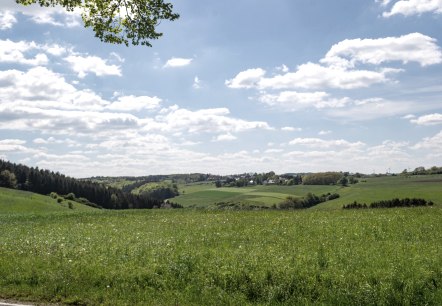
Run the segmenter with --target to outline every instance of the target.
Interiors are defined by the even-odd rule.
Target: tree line
[[[0,187],[14,188],[44,195],[48,195],[52,192],[62,195],[66,195],[72,192],[76,197],[86,199],[92,204],[107,209],[135,209],[161,207],[163,201],[150,197],[145,194],[136,195],[114,188],[110,187],[88,180],[80,180],[66,176],[57,172],[55,173],[51,171],[8,162],[0,159]]]
[[[428,206],[432,206],[435,204],[431,201],[428,201],[424,199],[416,198],[408,198],[400,199],[396,198],[391,200],[387,200],[375,201],[368,205],[365,203],[359,203],[355,201],[352,203],[343,206],[343,209],[355,209],[376,208],[383,208],[406,207],[411,207]]]

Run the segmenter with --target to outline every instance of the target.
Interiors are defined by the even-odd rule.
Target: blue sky
[[[181,16],[176,22],[163,22],[159,28],[165,35],[150,48],[117,46],[101,43],[75,14],[68,14],[60,9],[42,9],[37,6],[24,8],[10,0],[0,3],[0,157],[11,161],[53,170],[77,177],[104,175],[139,175],[200,172],[222,174],[274,171],[278,173],[320,171],[398,172],[420,166],[442,166],[442,0],[411,0],[407,1],[297,0],[173,1],[175,9]]]

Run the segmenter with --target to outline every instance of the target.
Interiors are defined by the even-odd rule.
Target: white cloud
[[[442,114],[438,113],[432,113],[434,114],[430,114],[418,117],[418,118],[410,120],[413,123],[419,125],[435,125],[442,124]]]
[[[29,17],[34,22],[40,24],[49,24],[53,26],[66,27],[75,27],[81,25],[81,15],[80,10],[76,9],[72,12],[69,12],[59,6],[53,7],[42,7],[36,4],[26,6],[17,4],[15,1],[0,1],[0,11],[7,11],[15,17],[16,14],[19,13]]]
[[[388,5],[391,1],[392,0],[376,0],[374,1],[378,3],[380,2],[382,6],[384,6]]]
[[[318,134],[318,135],[323,136],[324,135],[328,135],[332,133],[332,131],[328,130],[321,130]]]
[[[5,140],[0,140],[0,152],[3,153],[27,153],[32,154],[36,152],[35,150],[30,149],[25,146],[26,142],[26,141],[18,139],[3,139]]]
[[[99,57],[95,56],[70,55],[64,59],[71,65],[72,70],[78,73],[78,78],[84,78],[87,74],[92,73],[98,76],[104,76],[109,75],[122,76],[121,67],[117,65],[108,64],[107,61]]]
[[[13,12],[7,10],[5,11],[0,12],[0,30],[4,30],[12,28],[13,26],[17,21],[17,20],[14,15]]]
[[[398,15],[398,14],[406,16],[416,15],[420,15],[424,13],[429,13],[442,14],[442,0],[402,0],[394,3],[390,11],[383,13],[383,17],[390,17],[394,15]]]
[[[282,126],[281,131],[291,132],[295,131],[297,132],[302,131],[302,128],[298,128],[292,127],[286,126],[288,127],[283,127]]]
[[[399,61],[405,64],[409,62],[416,62],[423,66],[425,66],[442,63],[442,53],[440,48],[438,47],[436,39],[430,37],[419,33],[412,33],[398,37],[389,37],[374,39],[347,39],[336,44],[329,50],[321,62],[331,66],[340,66],[353,68],[358,63],[377,65],[387,62],[395,61]]]
[[[40,47],[46,52],[52,55],[57,56],[61,56],[69,52],[73,52],[71,50],[63,46],[61,46],[57,44],[54,44],[50,45],[45,45]]]
[[[217,142],[228,141],[232,141],[237,139],[237,137],[229,133],[225,134],[219,135],[215,137],[214,137],[212,141]]]
[[[296,138],[289,142],[290,146],[291,145],[303,146],[311,148],[326,148],[337,147],[356,148],[360,148],[365,146],[366,145],[362,142],[358,141],[359,142],[349,142],[345,140],[341,139],[337,140],[325,140],[318,138]]]
[[[230,80],[225,81],[226,86],[230,88],[253,88],[260,87],[259,83],[260,83],[266,72],[266,71],[260,68],[255,68],[257,69],[249,69],[241,72],[234,78]]]
[[[172,57],[174,58],[169,59],[164,66],[164,68],[171,68],[182,67],[190,65],[193,60],[192,58],[178,58]]]
[[[158,97],[140,96],[135,96],[131,95],[127,96],[118,97],[118,100],[110,104],[106,107],[107,109],[125,112],[140,111],[144,109],[150,110],[155,109],[159,107],[162,100]]]
[[[28,65],[44,65],[48,63],[48,57],[43,53],[37,53],[33,58],[26,57],[26,54],[32,51],[38,50],[40,47],[34,42],[30,42],[24,41],[14,42],[8,39],[6,40],[0,40],[0,62],[13,63]]]
[[[259,101],[273,107],[277,107],[286,110],[290,111],[294,111],[306,108],[313,107],[318,109],[327,108],[339,108],[344,106],[349,103],[350,99],[348,98],[334,99],[336,98],[329,98],[329,94],[322,92],[304,92],[288,91],[284,91],[277,94],[272,94],[262,93],[260,97],[259,96]]]
[[[202,88],[201,81],[198,76],[195,76],[194,81],[192,87],[195,89],[200,89]]]
[[[423,66],[442,63],[442,52],[433,38],[419,33],[413,33],[398,37],[390,37],[375,39],[359,39],[345,40],[336,44],[329,50],[324,58],[320,60],[320,64],[309,62],[298,66],[294,72],[288,72],[270,77],[265,77],[266,71],[261,68],[250,69],[240,72],[232,79],[224,81],[227,87],[234,88],[278,89],[299,88],[311,89],[326,88],[352,89],[368,87],[374,84],[389,82],[389,75],[403,71],[402,69],[377,66],[392,61],[398,61],[403,63],[416,62]],[[369,64],[375,66],[362,69],[355,68],[360,64]]]
[[[226,133],[241,132],[260,129],[271,129],[268,123],[259,121],[248,121],[231,117],[230,116],[230,111],[226,108],[204,109],[193,111],[175,106],[168,109],[163,109],[158,116],[155,117],[155,122],[150,121],[146,123],[145,130],[159,129],[163,131],[174,132],[199,133]]]
[[[351,101],[345,108],[326,109],[328,117],[343,119],[349,121],[362,121],[385,117],[401,116],[412,112],[421,111],[428,109],[432,109],[436,106],[432,104],[425,104],[407,101],[392,101],[380,98],[370,98],[372,99],[356,100]]]
[[[25,72],[17,70],[12,70],[0,71],[0,106],[15,108],[20,106],[23,107],[37,107],[43,109],[60,109],[83,110],[95,110],[100,109],[109,103],[90,90],[79,90],[65,81],[64,77],[44,67],[34,67]]]
[[[422,140],[414,145],[412,149],[417,149],[434,150],[440,154],[440,153],[442,146],[442,131],[439,132],[439,133],[432,137],[427,137]]]

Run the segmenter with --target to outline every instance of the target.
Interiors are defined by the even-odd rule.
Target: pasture
[[[337,210],[327,211],[313,210],[291,211],[222,211],[192,210],[96,211],[37,215],[0,215],[0,298],[26,301],[80,305],[249,305],[253,304],[270,305],[278,304],[297,305],[321,304],[344,305],[440,305],[442,301],[442,208],[424,208],[351,211]]]
[[[182,205],[187,208],[214,208],[216,203],[225,202],[241,203],[247,205],[252,205],[264,207],[270,207],[281,202],[289,196],[303,197],[309,192],[320,195],[324,193],[332,192],[337,192],[341,186],[311,186],[299,185],[295,186],[259,185],[239,188],[235,187],[227,187],[217,188],[212,184],[204,184],[194,185],[181,185],[179,190],[186,191],[179,196],[172,199],[172,201]]]
[[[84,211],[93,210],[94,208],[72,201],[64,200],[58,204],[57,200],[50,197],[29,192],[4,188],[0,187],[0,215],[21,214],[42,214],[56,212],[63,212]],[[70,209],[68,203],[72,203],[72,209]]]
[[[172,199],[173,202],[179,203],[185,207],[206,208],[214,207],[215,203],[226,202],[242,203],[242,204],[268,207],[281,202],[288,196],[304,197],[309,192],[319,196],[328,193],[338,193],[340,198],[317,205],[313,209],[341,209],[343,205],[356,201],[360,203],[369,203],[375,201],[397,198],[415,197],[433,201],[437,205],[442,205],[442,175],[427,175],[425,176],[409,176],[411,177],[397,176],[371,177],[360,179],[359,183],[345,187],[337,185],[332,186],[299,185],[289,186],[267,185],[268,186],[259,185],[239,188],[233,187],[216,188],[213,184],[184,185],[180,186],[180,191],[186,191],[179,196]]]

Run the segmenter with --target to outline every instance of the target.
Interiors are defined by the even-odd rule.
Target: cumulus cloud
[[[407,16],[416,15],[420,15],[424,13],[429,13],[442,14],[442,0],[402,0],[394,3],[394,4],[389,11],[383,13],[383,17],[387,18],[396,15],[402,15]],[[383,1],[387,4],[391,1]]]
[[[321,136],[330,134],[333,132],[329,130],[322,130],[317,134]]]
[[[263,78],[266,73],[266,71],[260,68],[255,68],[257,69],[249,69],[241,72],[234,78],[230,80],[225,81],[226,86],[230,87],[231,88],[253,88],[260,87],[260,85],[259,85]]]
[[[164,66],[164,68],[171,68],[182,67],[190,65],[193,60],[192,58],[178,58],[172,57],[174,58],[169,59]]]
[[[407,35],[374,39],[355,39],[341,41],[333,46],[319,63],[310,62],[299,65],[294,72],[288,72],[270,77],[265,77],[266,71],[261,68],[250,69],[240,72],[232,79],[225,81],[226,86],[233,88],[279,89],[298,88],[310,89],[323,88],[329,88],[350,89],[368,87],[374,84],[384,83],[390,80],[389,76],[404,70],[390,67],[379,67],[387,62],[398,61],[403,63],[416,62],[423,66],[442,63],[442,52],[434,39],[419,33],[412,33]],[[370,64],[372,69],[361,69],[356,67],[363,64]]]
[[[13,12],[8,10],[0,12],[0,30],[4,30],[12,28],[13,26],[17,21],[17,20],[15,17]]]
[[[426,137],[417,143],[413,146],[413,149],[421,149],[436,150],[440,155],[440,150],[442,147],[442,131],[441,131],[432,137]]]
[[[0,62],[10,63],[14,63],[34,66],[39,65],[44,65],[48,63],[48,58],[44,53],[40,53],[33,55],[29,57],[27,55],[33,51],[40,49],[40,46],[34,42],[21,41],[17,42],[12,41],[8,39],[6,40],[0,40]]]
[[[319,138],[296,138],[289,142],[290,146],[291,145],[303,146],[311,148],[324,148],[339,147],[356,148],[360,148],[365,146],[366,145],[362,142],[358,141],[359,142],[349,142],[345,140],[341,139],[337,140],[326,140]]]
[[[96,56],[70,55],[64,59],[70,64],[72,70],[76,71],[79,78],[85,78],[89,73],[93,73],[97,76],[108,76],[106,75],[122,76],[121,67],[117,65],[108,64],[106,60]]]
[[[352,68],[359,63],[377,65],[387,62],[398,61],[404,64],[411,62],[416,62],[423,66],[425,66],[442,63],[442,52],[437,43],[436,39],[430,37],[419,33],[413,33],[397,37],[390,37],[374,39],[348,39],[333,45],[321,62],[333,66],[340,66]]]
[[[229,133],[225,134],[222,134],[217,136],[212,139],[213,142],[217,142],[232,141],[237,139],[237,137]]]
[[[415,124],[420,125],[435,125],[442,124],[442,114],[438,113],[432,113],[434,114],[430,114],[418,117],[419,118],[411,119],[410,121]]]
[[[159,129],[164,131],[175,132],[177,131],[191,133],[225,133],[242,132],[251,130],[266,129],[271,129],[268,123],[260,121],[248,121],[231,117],[229,109],[225,108],[203,109],[194,111],[177,107],[173,107],[168,109],[163,109],[159,115],[155,117],[156,124],[151,123],[146,125],[145,129]]]
[[[330,98],[328,93],[322,92],[304,92],[288,91],[284,91],[277,94],[271,94],[263,93],[258,97],[259,101],[273,107],[278,107],[290,111],[294,111],[306,108],[313,107],[318,109],[327,108],[339,108],[344,106],[349,103],[350,99],[348,98],[344,98],[338,99],[334,98]]]
[[[81,25],[81,15],[79,10],[77,9],[72,12],[69,12],[59,6],[53,7],[42,7],[38,5],[33,5],[25,6],[15,3],[15,1],[2,1],[0,4],[0,10],[4,12],[8,12],[9,18],[16,18],[15,15],[19,13],[29,17],[31,21],[32,21],[38,24],[48,24],[53,26],[66,27],[75,27]]]
[[[67,82],[63,76],[50,70],[45,67],[34,67],[25,72],[17,70],[12,70],[0,71],[0,106],[15,108],[19,106],[26,107],[37,107],[43,109],[95,110],[100,109],[109,103],[93,92],[89,90],[79,90]]]
[[[136,96],[131,95],[127,96],[118,97],[118,100],[110,104],[106,107],[107,109],[125,112],[140,111],[144,109],[149,110],[155,109],[159,107],[162,100],[158,97],[140,96]]]
[[[327,109],[326,112],[329,117],[350,121],[362,121],[385,117],[401,116],[412,112],[435,108],[434,105],[418,103],[411,101],[393,101],[381,98],[369,98],[371,99],[353,100],[344,108]]]
[[[295,131],[297,132],[302,131],[302,128],[298,128],[287,126],[288,127],[283,127],[282,126],[281,131],[291,132]]]

